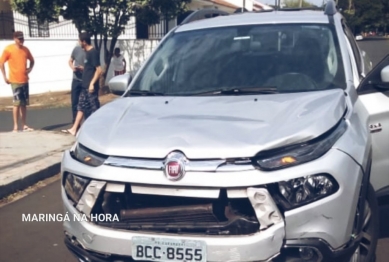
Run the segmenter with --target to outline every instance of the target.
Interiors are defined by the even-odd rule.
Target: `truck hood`
[[[324,133],[334,126],[342,117],[346,109],[346,103],[343,90],[338,89],[324,91],[282,94],[227,96],[166,97],[140,97],[120,98],[104,106],[87,119],[82,127],[78,136],[78,142],[94,151],[108,155],[147,158],[164,158],[172,151],[178,150],[182,152],[190,159],[252,157],[260,151],[280,147],[310,140]]]

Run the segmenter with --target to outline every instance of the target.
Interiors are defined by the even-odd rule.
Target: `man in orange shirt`
[[[26,115],[27,111],[26,108],[29,104],[29,85],[28,83],[29,79],[28,75],[31,71],[34,65],[34,59],[28,48],[24,46],[24,37],[23,32],[18,31],[14,33],[14,39],[15,43],[7,46],[4,50],[0,60],[0,68],[6,83],[11,85],[13,93],[13,106],[14,104],[13,113],[14,127],[13,132],[18,132],[18,127],[19,115],[21,115],[22,129],[24,131],[31,131],[33,129],[26,125]],[[7,76],[4,64],[8,61],[9,73],[9,78]],[[27,60],[29,60],[29,67],[27,67]]]

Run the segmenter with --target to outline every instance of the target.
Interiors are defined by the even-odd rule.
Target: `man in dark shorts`
[[[71,54],[71,56],[69,60],[69,65],[73,72],[73,76],[71,88],[71,96],[72,112],[73,120],[72,118],[72,123],[74,123],[76,118],[77,112],[78,103],[80,95],[82,88],[82,76],[84,65],[85,56],[85,52],[82,47],[78,44],[73,50]]]
[[[61,131],[75,135],[80,125],[83,118],[87,119],[90,115],[100,108],[100,104],[98,95],[99,91],[99,79],[102,71],[100,64],[100,54],[91,44],[91,39],[88,33],[84,32],[79,35],[79,41],[81,46],[85,51],[85,55],[84,68],[82,78],[82,87],[79,99],[77,108],[78,112],[74,123],[71,129]]]
[[[29,79],[28,75],[32,70],[34,66],[34,59],[28,48],[24,46],[24,37],[23,32],[18,31],[13,34],[15,43],[7,46],[4,50],[0,59],[0,68],[4,79],[7,84],[11,84],[13,95],[13,117],[14,125],[13,132],[18,132],[19,130],[18,125],[20,115],[21,117],[22,127],[22,131],[31,131],[33,129],[26,125],[27,106],[29,105]],[[7,77],[5,66],[5,62],[8,62],[9,72],[9,77]],[[29,62],[29,67],[27,67],[27,59]]]

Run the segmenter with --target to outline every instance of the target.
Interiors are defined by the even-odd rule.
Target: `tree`
[[[372,27],[376,28],[380,27],[384,27],[386,24],[386,15],[389,10],[387,9],[388,5],[388,0],[338,0],[338,7],[342,9],[342,12],[349,24],[354,33],[358,33],[367,28]]]
[[[104,61],[106,69],[103,75],[104,80],[106,77],[115,46],[119,37],[130,20],[133,16],[139,21],[147,25],[152,25],[158,23],[162,17],[166,19],[171,19],[187,11],[186,6],[192,0],[11,0],[11,4],[13,9],[25,15],[31,15],[36,16],[39,22],[58,22],[60,16],[68,20],[72,20],[79,32],[84,30],[91,34],[94,38],[94,45],[97,50],[104,49]],[[107,40],[111,40],[109,46]]]
[[[284,8],[305,8],[318,7],[314,5],[305,0],[284,0]]]
[[[384,31],[386,32],[388,31],[388,27],[389,23],[388,24],[389,18],[389,0],[382,0],[383,10],[382,9],[383,15],[383,19],[382,26],[384,27]]]
[[[383,18],[383,5],[381,1],[382,0],[354,0],[355,12],[355,16],[359,19],[360,19],[361,26],[365,27],[366,25],[368,26],[379,27],[382,22]]]

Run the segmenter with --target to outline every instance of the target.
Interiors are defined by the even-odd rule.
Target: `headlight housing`
[[[319,174],[302,177],[285,181],[282,181],[272,185],[271,189],[274,193],[276,201],[285,209],[283,210],[288,210],[302,206],[324,198],[329,196],[335,193],[339,190],[339,185],[333,177],[328,174],[322,173],[324,174]]]
[[[280,149],[271,150],[264,152],[259,153],[254,159],[254,165],[260,169],[267,171],[276,170],[293,166],[308,162],[316,159],[322,156],[327,153],[339,138],[344,134],[347,129],[347,124],[343,120],[333,128],[326,133],[319,137],[311,141],[287,147]]]
[[[77,176],[71,173],[65,173],[64,175],[64,179],[63,184],[65,191],[69,198],[77,204],[81,197],[85,189],[89,183],[90,179]]]
[[[70,152],[73,158],[87,165],[95,167],[102,165],[107,158],[107,156],[98,153],[93,151],[78,143],[74,146],[74,149]]]

